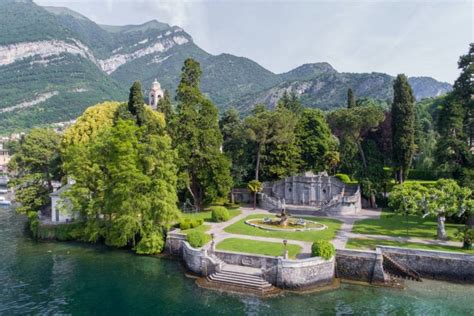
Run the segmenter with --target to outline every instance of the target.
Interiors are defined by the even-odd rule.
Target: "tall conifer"
[[[397,181],[402,183],[406,177],[414,155],[415,147],[415,109],[414,104],[415,100],[411,86],[409,85],[407,77],[403,74],[399,74],[395,80],[393,85],[394,93],[394,97],[392,105],[392,130],[393,162],[397,172]]]
[[[347,104],[348,108],[352,108],[356,106],[356,101],[355,96],[352,89],[350,88],[349,87],[347,94]]]

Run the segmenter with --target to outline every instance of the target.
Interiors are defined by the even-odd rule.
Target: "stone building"
[[[319,212],[331,214],[353,214],[358,213],[361,208],[361,200],[359,187],[345,184],[338,179],[329,175],[325,172],[315,174],[311,172],[307,172],[301,175],[292,176],[279,181],[268,183],[264,183],[264,187],[261,196],[261,204],[263,208],[270,209],[281,208],[284,202],[287,210],[297,213]]]
[[[76,217],[72,209],[71,201],[67,198],[63,196],[62,197],[63,193],[70,189],[71,186],[74,185],[75,181],[71,179],[68,179],[68,183],[57,190],[50,194],[51,202],[51,222],[56,223],[63,223],[72,221]]]
[[[149,104],[152,108],[152,109],[156,111],[159,100],[164,97],[164,92],[161,87],[160,83],[155,79],[151,86],[150,91],[148,95]]]

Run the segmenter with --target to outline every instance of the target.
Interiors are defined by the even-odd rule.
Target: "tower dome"
[[[157,109],[157,105],[160,99],[163,97],[164,93],[159,82],[155,79],[151,86],[151,88],[149,94],[149,105],[153,108],[151,109],[155,110]]]

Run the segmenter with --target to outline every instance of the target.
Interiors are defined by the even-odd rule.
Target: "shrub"
[[[349,175],[341,173],[339,173],[335,175],[335,177],[344,183],[350,183],[351,181],[351,180],[349,176]]]
[[[193,231],[189,233],[188,233],[186,237],[187,242],[193,247],[196,248],[202,247],[204,245],[208,242],[210,238],[209,235],[199,231]]]
[[[137,254],[157,254],[161,252],[162,252],[164,245],[164,240],[162,234],[161,234],[157,232],[154,232],[142,238],[139,242],[134,249],[135,250]]]
[[[214,222],[221,222],[229,220],[230,216],[229,212],[228,211],[225,207],[217,206],[215,206],[210,209],[212,210],[211,217]]]
[[[192,220],[188,218],[186,218],[181,220],[179,226],[181,230],[185,230],[198,227],[203,224],[204,220],[202,219],[196,219]]]
[[[311,248],[313,257],[321,257],[326,260],[328,260],[332,258],[335,254],[335,248],[331,242],[324,240],[318,240],[313,243]]]

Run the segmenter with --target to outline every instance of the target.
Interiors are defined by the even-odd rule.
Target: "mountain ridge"
[[[328,110],[343,105],[347,88],[352,86],[357,96],[384,99],[390,98],[392,77],[386,74],[377,73],[363,74],[339,73],[327,62],[304,64],[284,73],[276,74],[248,58],[227,54],[211,55],[195,44],[191,35],[178,26],[173,26],[154,20],[138,25],[115,26],[99,25],[81,14],[64,7],[42,7],[28,1],[22,2],[15,1],[5,5],[0,3],[0,72],[3,76],[0,80],[0,129],[7,130],[21,129],[76,118],[88,105],[108,99],[125,100],[129,86],[136,80],[140,80],[146,89],[156,77],[164,87],[173,94],[177,86],[183,61],[190,56],[201,63],[203,73],[201,86],[204,93],[210,97],[221,110],[233,105],[246,114],[256,102],[273,106],[283,91],[294,91],[300,96],[304,105]],[[440,95],[451,89],[449,84],[439,82],[429,77],[414,77],[413,81],[416,98]]]

